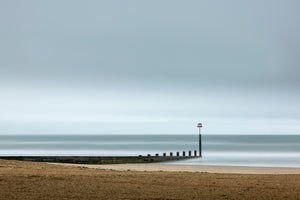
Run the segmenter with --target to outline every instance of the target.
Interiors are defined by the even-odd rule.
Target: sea
[[[172,151],[174,156],[179,151],[181,156],[183,152],[194,151],[199,149],[199,140],[198,135],[162,135],[154,134],[152,135],[0,135],[0,156],[132,156],[145,155],[149,154],[153,155],[157,153],[161,155],[165,152],[168,156]],[[178,161],[166,162],[169,164],[195,165],[246,166],[277,167],[300,167],[300,135],[202,135],[202,158],[198,157]]]

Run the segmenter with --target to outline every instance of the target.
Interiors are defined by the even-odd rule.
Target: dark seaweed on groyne
[[[114,164],[135,163],[148,163],[159,162],[170,161],[186,159],[190,158],[194,158],[194,156],[143,156],[139,155],[141,156],[4,156],[0,157],[0,159],[13,160],[25,161],[40,162],[48,162],[65,163],[86,164]]]

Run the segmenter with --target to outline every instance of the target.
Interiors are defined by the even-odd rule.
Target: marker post
[[[202,157],[202,148],[201,133],[202,123],[198,123],[197,126],[199,129],[199,156]]]

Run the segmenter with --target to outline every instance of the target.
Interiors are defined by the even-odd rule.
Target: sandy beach
[[[257,174],[249,174],[254,172],[247,168],[217,167],[207,166],[201,170],[195,166],[184,166],[156,165],[89,165],[67,165],[31,162],[0,160],[0,199],[100,199],[299,199],[300,195],[300,178],[299,169],[292,169],[277,168],[272,174],[269,168],[260,169],[256,168],[252,170],[256,170]]]
[[[54,163],[48,163],[51,164],[60,165],[72,167],[83,167],[95,169],[115,170],[120,171],[150,171],[148,172],[154,171],[177,172],[205,172],[209,173],[238,174],[300,174],[300,168],[296,168],[274,167],[250,167],[228,166],[219,166],[197,165],[187,165],[165,164],[123,164],[101,165],[75,164]]]

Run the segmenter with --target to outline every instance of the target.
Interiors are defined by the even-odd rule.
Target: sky
[[[196,123],[203,122],[202,134],[300,134],[300,17],[298,0],[258,0],[246,1],[234,0],[186,1],[166,0],[162,1],[114,0],[110,1],[82,0],[47,1],[29,0],[25,1],[19,0],[10,1],[0,0],[0,134],[197,134]]]

